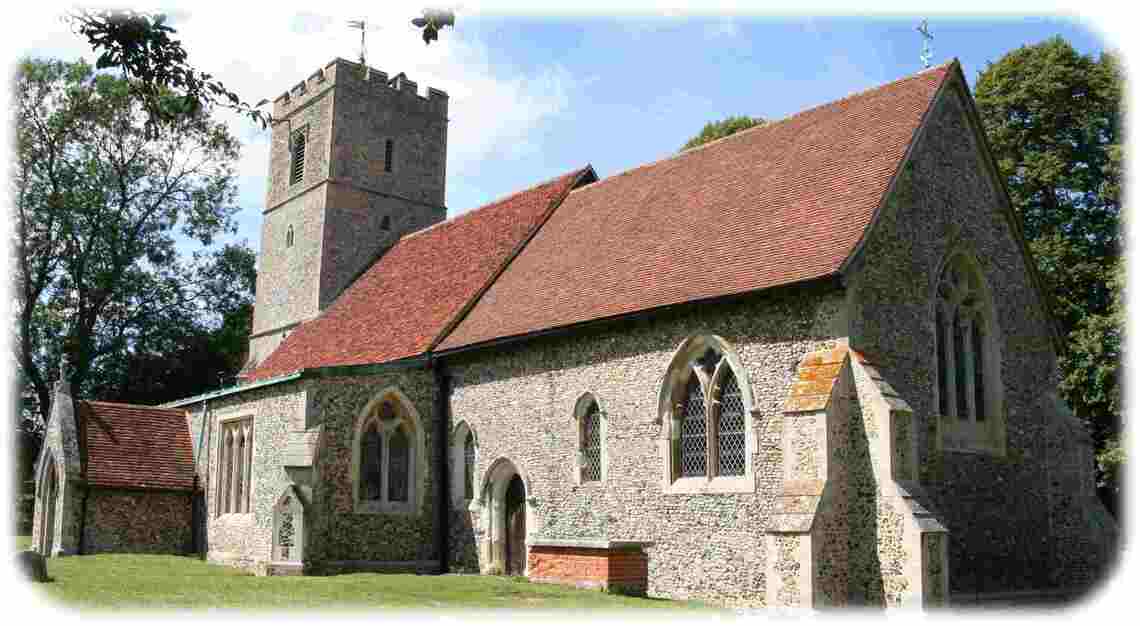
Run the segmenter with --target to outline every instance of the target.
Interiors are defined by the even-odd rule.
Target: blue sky
[[[365,15],[382,28],[369,34],[369,64],[391,74],[404,71],[425,90],[429,85],[451,94],[446,200],[450,217],[589,162],[602,178],[671,155],[708,121],[743,114],[774,119],[919,71],[921,39],[915,29],[920,16],[832,17],[742,15],[726,8],[721,14],[660,16],[648,10],[607,16],[603,11],[544,16],[481,13],[461,7],[456,29],[443,31],[440,41],[425,47],[408,21],[420,6],[333,2],[323,6],[284,0],[271,13],[258,6],[177,3],[165,5],[195,65],[214,73],[249,102],[277,95],[336,56],[356,58],[358,37],[343,24]],[[932,15],[934,65],[958,56],[971,83],[979,70],[1012,49],[1060,34],[1082,52],[1098,54],[1107,44],[1090,27],[1069,19],[993,16],[968,19]],[[236,237],[258,248],[265,179],[268,135],[241,119],[231,119],[231,128],[245,143],[239,165],[240,229]],[[94,59],[89,48],[58,19],[66,4],[32,6],[13,54]]]

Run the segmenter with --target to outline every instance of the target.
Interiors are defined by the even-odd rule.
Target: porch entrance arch
[[[483,500],[484,538],[482,548],[483,573],[498,572],[509,575],[525,576],[527,566],[527,528],[533,526],[530,519],[533,513],[528,503],[529,495],[526,480],[513,461],[501,457],[490,466],[484,479],[482,491]]]

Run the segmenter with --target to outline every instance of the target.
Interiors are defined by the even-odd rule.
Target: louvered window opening
[[[707,425],[704,396],[699,379],[695,373],[691,373],[682,406],[680,441],[680,473],[681,477],[705,476],[707,467]]]
[[[591,403],[582,419],[582,455],[581,480],[584,482],[601,480],[602,470],[601,423],[600,411],[596,403]]]
[[[464,497],[469,500],[474,498],[474,480],[475,458],[475,448],[473,434],[468,432],[465,439],[464,448]]]
[[[388,138],[385,142],[384,171],[387,172],[392,172],[394,153],[394,141]]]
[[[298,184],[303,179],[307,134],[304,129],[296,131],[293,135],[290,174],[290,185]]]
[[[717,433],[718,475],[727,476],[744,476],[746,463],[745,420],[746,413],[741,392],[735,378],[730,371],[726,376],[721,393]]]

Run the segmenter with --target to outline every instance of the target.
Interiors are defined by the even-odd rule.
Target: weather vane
[[[364,77],[366,81],[370,78],[370,68],[367,63],[366,58],[366,32],[371,30],[374,31],[380,28],[377,26],[369,26],[365,18],[358,20],[351,20],[347,22],[349,28],[360,30],[361,34],[360,55],[359,60],[364,69]]]
[[[929,68],[932,55],[932,49],[930,43],[935,37],[929,32],[927,19],[924,18],[916,29],[923,36],[923,43],[922,52],[920,57],[923,63],[924,68]]]

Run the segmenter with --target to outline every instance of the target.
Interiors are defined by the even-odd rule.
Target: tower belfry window
[[[295,131],[292,136],[291,147],[290,185],[298,184],[303,179],[305,155],[307,138],[307,127]]]
[[[385,143],[384,172],[392,172],[394,152],[394,141],[388,138]]]

